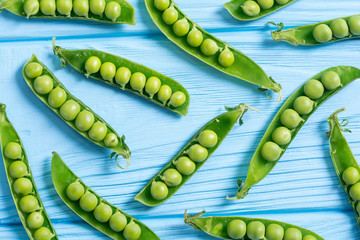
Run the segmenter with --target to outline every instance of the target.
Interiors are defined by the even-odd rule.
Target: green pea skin
[[[75,201],[79,200],[84,194],[85,192],[84,186],[81,183],[77,182],[72,182],[66,189],[66,194],[70,200]]]
[[[200,144],[201,145],[206,148],[210,148],[215,146],[217,144],[218,140],[217,134],[214,131],[210,130],[203,130],[199,135],[198,140]]]
[[[187,41],[190,46],[194,47],[198,47],[202,44],[203,40],[203,36],[202,32],[195,27],[189,32],[189,34],[187,36]]]
[[[299,114],[303,115],[308,114],[313,110],[314,102],[309,98],[305,96],[300,96],[295,99],[294,104],[293,106],[295,111]]]
[[[342,177],[343,181],[347,184],[345,185],[352,185],[359,181],[360,179],[360,174],[358,170],[356,168],[352,167],[349,167],[343,172]]]
[[[101,17],[102,17],[105,10],[106,2],[105,0],[90,0],[90,9],[91,13],[92,13]]]
[[[50,240],[53,236],[51,232],[48,228],[44,227],[43,227],[39,228],[39,229],[35,231],[34,236],[35,240]]]
[[[27,226],[31,229],[36,229],[40,228],[43,224],[44,222],[44,218],[41,213],[42,212],[33,212],[26,218]]]
[[[46,75],[42,75],[42,76],[37,77],[34,82],[34,87],[36,92],[40,94],[46,94],[50,93],[50,92],[53,88],[53,80],[50,76]]]
[[[180,91],[177,91],[171,95],[170,101],[170,105],[174,107],[179,107],[185,103],[186,99],[186,97],[184,93]]]
[[[131,75],[131,71],[126,67],[122,67],[118,68],[115,75],[115,79],[116,83],[120,85],[124,90],[125,85],[129,82]]]
[[[354,35],[360,35],[360,16],[353,16],[349,19],[348,23],[350,30],[350,32]]]
[[[332,31],[334,36],[337,38],[343,38],[349,34],[349,28],[347,22],[343,19],[339,18],[341,19],[335,19],[335,20],[331,22],[330,27]]]
[[[196,166],[194,162],[187,157],[183,157],[185,156],[181,157],[174,162],[174,164],[179,172],[184,175],[192,175],[190,174],[194,173]]]
[[[71,13],[73,7],[72,2],[72,0],[56,0],[56,9],[60,14],[65,15],[69,17]]]
[[[166,85],[162,85],[160,88],[158,94],[157,92],[157,97],[159,101],[160,101],[164,104],[170,99],[172,92],[172,90],[170,86]]]
[[[324,87],[328,90],[333,90],[340,86],[341,86],[341,80],[339,76],[336,72],[332,71],[329,71],[322,76],[321,81]]]
[[[99,121],[95,123],[94,123],[89,132],[88,133],[89,137],[95,141],[102,141],[105,137],[107,133],[107,126]]]
[[[108,133],[105,137],[104,142],[105,146],[109,147],[113,147],[118,145],[118,137],[113,133]]]
[[[219,48],[214,40],[210,39],[205,39],[202,43],[200,47],[201,52],[205,55],[208,56],[214,55],[219,49]]]
[[[121,5],[116,2],[112,1],[108,3],[107,2],[105,9],[105,16],[110,19],[113,21],[111,22],[115,22],[117,18],[121,15]]]
[[[284,239],[285,240],[302,240],[302,235],[301,231],[295,228],[289,228],[285,230]]]
[[[38,63],[33,62],[28,64],[27,64],[25,68],[25,74],[30,78],[35,78],[42,75],[43,67]],[[32,1],[30,0],[29,0],[25,2]]]
[[[276,0],[276,4],[277,3],[281,5],[283,5],[289,2],[289,0]]]
[[[13,185],[14,191],[18,194],[23,195],[27,195],[31,193],[33,188],[32,182],[29,179],[25,178],[20,178],[16,179]]]
[[[26,213],[30,213],[33,212],[39,208],[38,201],[35,197],[31,195],[27,195],[27,196],[22,197],[19,202],[20,209],[24,212]]]
[[[323,95],[324,91],[324,87],[320,81],[313,79],[311,79],[306,83],[304,87],[304,91],[305,95],[314,100],[317,99],[318,99]]]
[[[73,100],[68,100],[61,106],[60,110],[60,114],[64,119],[68,121],[72,121],[76,118],[80,111],[80,105],[76,102]]]
[[[48,102],[51,107],[56,108],[56,109],[60,107],[65,103],[67,96],[65,90],[60,87],[57,87],[51,91],[48,97]]]
[[[317,240],[314,236],[310,235],[307,235],[303,237],[303,240]]]
[[[162,17],[163,21],[168,25],[171,25],[175,23],[178,19],[178,12],[172,5],[171,7],[167,9],[163,12]]]
[[[227,233],[231,238],[232,239],[243,239],[246,233],[246,224],[244,221],[240,220],[232,220],[227,226]]]
[[[112,209],[109,205],[102,203],[101,203],[95,208],[94,212],[94,216],[98,221],[103,223],[108,222],[110,218],[112,215]]]
[[[165,183],[167,186],[172,187],[170,186],[175,186],[179,185],[182,181],[182,176],[176,169],[170,168],[164,172],[162,177],[161,178]]]
[[[269,240],[282,240],[284,235],[284,231],[283,227],[277,224],[271,224],[266,227],[266,239]]]
[[[333,35],[332,31],[328,25],[324,24],[318,24],[313,30],[313,36],[317,42],[321,43],[325,43],[331,40]]]
[[[272,140],[279,145],[284,145],[288,144],[291,140],[291,131],[287,128],[282,126],[277,128],[276,128],[272,134]]]
[[[116,232],[120,232],[124,229],[127,224],[127,219],[125,215],[119,212],[116,212],[116,213],[112,215],[109,221],[110,228],[114,231]]]
[[[161,200],[167,197],[168,193],[168,189],[165,183],[164,183],[160,181],[156,182],[154,181],[151,186],[150,192],[153,198],[157,200]]]
[[[190,26],[188,22],[184,17],[183,19],[176,21],[176,22],[173,26],[173,30],[176,35],[180,37],[185,36],[189,31]]]
[[[359,201],[360,199],[360,183],[355,183],[357,184],[352,185],[349,191],[349,194],[354,201]]]
[[[20,145],[21,144],[19,144],[15,142],[11,142],[6,145],[5,150],[4,152],[6,157],[10,159],[19,159],[21,157],[22,153],[22,149]]]
[[[28,174],[27,167],[24,162],[20,161],[15,161],[11,163],[9,167],[9,173],[12,178],[21,178],[27,175]]]
[[[105,80],[112,82],[113,79],[116,73],[116,67],[113,63],[109,62],[106,62],[101,65],[100,72],[101,77]]]
[[[247,226],[247,236],[252,240],[259,240],[264,238],[265,232],[265,228],[264,224],[258,221],[251,221]]]
[[[145,88],[145,92],[149,94],[150,98],[153,98],[154,94],[156,94],[159,90],[161,86],[161,82],[159,78],[155,77],[151,77],[146,81]]]
[[[141,233],[141,229],[136,223],[132,222],[130,222],[125,228],[123,234],[124,238],[128,240],[136,240],[140,237]]]
[[[207,157],[208,156],[208,152],[207,149],[198,144],[195,144],[189,148],[188,153],[189,156],[191,160],[196,162],[200,162],[204,161]]]
[[[23,8],[27,18],[28,18],[33,15],[35,15],[39,12],[40,6],[39,1],[37,0],[25,0]]]
[[[89,4],[88,0],[74,0],[73,5],[73,9],[74,13],[78,16],[80,16],[88,18],[89,8]]]
[[[133,89],[137,91],[142,92],[143,89],[145,85],[146,81],[146,77],[143,73],[137,72],[136,72],[131,76],[130,80],[130,84]]]
[[[266,10],[271,8],[274,4],[274,0],[257,0],[257,2],[261,8],[261,9]]]
[[[235,60],[234,55],[227,47],[219,54],[218,61],[223,67],[230,67],[234,62]]]
[[[55,16],[56,6],[55,0],[40,0],[40,10],[44,15],[48,15]]]
[[[165,10],[169,7],[170,3],[170,1],[168,0],[155,0],[154,3],[155,7],[160,11],[164,11]]]
[[[85,65],[85,69],[87,73],[87,75],[94,74],[92,73],[97,73],[100,69],[101,65],[101,61],[98,57],[94,56],[92,56],[86,60]],[[93,0],[95,1],[97,0]]]
[[[280,119],[281,123],[286,127],[289,129],[293,129],[297,127],[302,120],[299,115],[295,110],[291,109],[287,109],[281,114]]]
[[[249,0],[245,2],[244,3],[241,7],[244,13],[249,16],[253,16],[251,17],[257,16],[260,12],[260,7],[258,3],[254,1],[250,0]]]
[[[77,116],[75,122],[76,128],[81,131],[88,131],[92,126],[94,122],[94,115],[90,112],[86,110],[82,110]]]
[[[278,160],[282,152],[282,150],[276,143],[269,141],[262,146],[261,150],[261,154],[264,159],[268,161],[274,161]]]
[[[87,212],[89,212],[93,211],[96,207],[98,203],[98,199],[97,198],[93,193],[87,192],[80,198],[80,202],[79,202],[81,209],[82,209]]]

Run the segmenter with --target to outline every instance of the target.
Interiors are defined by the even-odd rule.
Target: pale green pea
[[[266,227],[266,240],[282,240],[284,235],[284,231],[283,227],[277,224],[271,224]]]
[[[11,163],[9,167],[9,173],[12,178],[21,178],[27,175],[28,174],[27,167],[25,163],[21,161],[15,161]]]
[[[105,10],[106,2],[105,0],[90,0],[90,9],[91,13],[93,13],[94,14],[102,17]]]
[[[45,227],[40,227],[42,228],[37,229],[34,234],[34,236],[35,240],[50,240],[53,236],[53,235],[49,229]]]
[[[187,36],[187,41],[190,46],[194,47],[198,47],[202,44],[203,40],[203,36],[202,32],[195,27],[189,32],[189,34]]]
[[[253,16],[251,17],[257,16],[260,12],[260,7],[258,3],[254,1],[250,0],[249,0],[245,2],[244,3],[241,7],[244,13],[249,16]]]
[[[164,183],[160,181],[156,182],[154,181],[151,186],[150,192],[153,198],[157,200],[161,200],[167,197],[168,193],[168,188],[165,183]]]
[[[146,81],[145,88],[146,93],[148,93],[151,99],[157,92],[158,92],[161,86],[161,82],[159,78],[152,76]]]
[[[341,19],[335,19],[335,20],[331,22],[330,27],[332,31],[334,36],[337,38],[343,38],[349,34],[349,28],[347,22],[343,19],[339,18]]]
[[[231,239],[243,239],[246,233],[246,224],[244,221],[240,220],[232,220],[227,226],[227,234],[229,235]]]
[[[41,213],[42,212],[33,212],[26,218],[27,226],[31,229],[36,229],[40,228],[43,224],[44,222],[44,218]]]
[[[262,9],[266,10],[271,8],[274,4],[274,0],[257,0],[257,2],[261,8]]]
[[[14,189],[14,191],[18,194],[23,195],[27,195],[31,193],[33,188],[32,182],[27,178],[20,178],[16,179],[13,185]]]
[[[208,156],[208,152],[207,149],[202,146],[198,144],[195,144],[191,146],[188,151],[188,154],[191,160],[196,162],[200,162],[204,161],[207,157]]]
[[[53,80],[50,76],[46,75],[42,75],[42,76],[37,77],[34,82],[34,87],[36,92],[40,94],[46,94],[50,93],[50,92],[53,88]]]
[[[323,95],[324,91],[324,87],[320,81],[314,79],[310,79],[304,86],[304,91],[305,95],[314,100],[317,99],[318,99]]]
[[[284,239],[285,240],[302,240],[302,235],[301,231],[295,228],[289,228],[285,230]]]
[[[102,141],[105,137],[107,133],[107,126],[99,121],[97,122],[95,122],[89,131],[88,134],[91,139],[95,141]]]
[[[279,145],[284,145],[288,144],[291,140],[291,131],[285,127],[281,126],[281,127],[276,128],[272,134],[272,140]]]
[[[307,235],[303,237],[303,240],[317,240],[314,236],[310,235]]]
[[[170,3],[170,1],[168,0],[155,0],[154,3],[155,7],[160,11],[164,11],[165,10],[169,7]]]
[[[313,110],[314,102],[309,98],[305,96],[300,96],[295,99],[294,104],[293,106],[295,111],[299,114],[303,115],[308,114]]]
[[[289,2],[289,0],[276,0],[277,3],[281,5],[283,5]]]
[[[324,24],[318,24],[313,30],[313,36],[317,42],[318,41],[320,43],[325,43],[331,40],[333,35],[332,31],[328,25]]]
[[[116,212],[116,213],[112,215],[109,221],[109,224],[112,230],[116,232],[120,232],[124,229],[127,224],[127,219],[125,215],[119,212]]]
[[[215,41],[211,39],[205,39],[202,43],[200,47],[201,52],[205,55],[208,56],[214,55],[219,49],[219,48]]]
[[[103,223],[108,222],[110,218],[112,215],[112,209],[109,205],[102,203],[101,203],[95,208],[94,212],[94,216],[96,220]]]
[[[132,221],[126,226],[123,232],[123,236],[124,236],[126,240],[136,240],[140,237],[141,233],[141,229],[137,224]]]
[[[348,23],[350,30],[350,32],[354,35],[360,35],[360,15],[358,16],[353,16],[349,19]]]
[[[351,186],[350,191],[349,189],[349,194],[354,201],[359,201],[360,199],[360,184],[359,182]]]
[[[262,146],[261,150],[261,154],[264,159],[272,162],[278,160],[282,152],[282,149],[276,143],[269,141]]]
[[[106,62],[101,65],[100,72],[101,77],[105,80],[112,82],[113,79],[116,73],[116,67],[113,63],[109,62]]]
[[[85,192],[84,186],[79,182],[74,182],[70,184],[69,184],[67,188],[66,189],[66,194],[70,200],[75,201],[79,200],[84,194]]]
[[[31,78],[35,78],[42,75],[43,68],[41,64],[33,62],[32,62],[28,64],[27,64],[25,68],[25,72],[28,77]]]
[[[89,212],[93,211],[96,207],[98,203],[98,199],[97,198],[93,193],[87,192],[80,198],[80,202],[79,202],[81,209],[82,209],[87,212]]]
[[[165,183],[167,186],[172,187],[170,186],[175,186],[179,185],[182,181],[182,176],[176,169],[170,168],[166,170],[161,177],[161,178]]]
[[[287,109],[281,114],[280,119],[281,123],[286,127],[289,129],[293,129],[297,127],[302,120],[299,115],[295,110],[291,109]]]
[[[159,92],[157,93],[157,97],[159,100],[159,101],[163,102],[164,105],[170,98],[172,93],[172,90],[170,86],[166,85],[162,85],[160,88]]]
[[[23,8],[27,18],[28,18],[33,15],[35,15],[39,12],[40,6],[39,1],[37,0],[25,0]]]
[[[88,18],[89,8],[89,4],[88,0],[74,0],[73,5],[73,9],[74,13],[78,16],[80,16]]]
[[[339,76],[336,72],[332,71],[329,71],[322,76],[321,81],[324,87],[328,90],[333,90],[340,86],[341,86],[341,80]]]
[[[88,131],[92,126],[94,122],[94,115],[90,112],[86,110],[82,110],[77,116],[75,122],[76,128],[81,131]]]
[[[26,213],[30,213],[33,212],[39,208],[38,201],[33,195],[28,195],[23,197],[22,197],[19,202],[20,209],[24,212]]]
[[[55,16],[56,6],[55,0],[40,0],[40,10],[44,15],[48,15]]]
[[[107,2],[105,9],[105,13],[106,17],[110,19],[114,22],[115,22],[117,18],[121,15],[121,7],[119,3],[112,1],[108,3]]]
[[[98,57],[94,56],[92,56],[86,60],[85,65],[85,69],[87,73],[87,75],[94,74],[92,73],[97,73],[100,69],[101,65],[101,61]],[[93,0],[95,1],[97,0]]]
[[[60,87],[56,87],[56,88],[52,90],[48,96],[48,101],[49,105],[53,107],[54,108],[58,108],[62,106],[65,102],[67,97],[65,90]]]
[[[113,147],[118,145],[118,136],[117,138],[116,134],[112,133],[108,133],[105,138],[104,141],[105,146],[109,147]]]
[[[176,21],[176,22],[173,26],[173,30],[176,35],[180,37],[185,36],[189,31],[190,26],[187,20],[188,19],[183,18],[183,19]]]
[[[131,76],[130,80],[130,84],[133,89],[137,91],[142,92],[143,89],[145,85],[146,81],[146,77],[143,73],[137,72],[136,72]]]
[[[360,174],[358,170],[356,168],[352,167],[349,167],[343,172],[342,177],[343,181],[347,184],[345,185],[352,185],[359,181],[360,179]]]
[[[174,162],[174,164],[179,172],[184,175],[191,175],[195,170],[196,166],[194,162],[187,157],[183,156],[184,157],[181,157]]]
[[[206,148],[210,148],[215,146],[217,144],[218,140],[217,134],[214,131],[210,130],[205,130],[201,132],[198,137],[199,144]]]
[[[131,71],[126,67],[121,67],[119,68],[118,68],[115,75],[115,79],[116,83],[122,86],[123,87],[129,82],[131,75]]]
[[[173,93],[170,99],[170,105],[175,106],[173,107],[178,107],[184,104],[186,100],[186,97],[184,93],[180,91],[175,91],[177,92]]]
[[[6,157],[10,159],[19,159],[21,157],[22,153],[22,149],[19,143],[13,142],[11,142],[7,144],[4,151]]]
[[[218,61],[223,67],[229,67],[233,64],[235,60],[233,52],[231,51],[226,47],[223,51],[219,54]]]
[[[163,12],[162,17],[163,21],[168,25],[171,25],[175,23],[178,19],[178,12],[172,5],[171,7],[167,9]]]
[[[68,100],[61,106],[60,110],[60,114],[64,119],[68,121],[72,121],[76,118],[80,111],[80,105],[76,102],[73,100]]]
[[[63,15],[70,16],[73,6],[72,4],[72,0],[56,0],[56,9],[59,13]]]
[[[258,221],[251,221],[247,226],[247,236],[252,240],[259,240],[264,239],[265,231],[265,227],[263,223]]]

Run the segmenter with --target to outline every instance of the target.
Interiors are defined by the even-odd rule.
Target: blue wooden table
[[[50,167],[51,151],[57,151],[72,170],[100,195],[113,204],[142,221],[155,231],[161,239],[214,239],[201,232],[196,231],[183,223],[183,210],[193,213],[206,209],[212,215],[238,215],[274,219],[298,225],[311,230],[329,240],[348,239],[360,239],[360,234],[353,211],[338,180],[329,155],[328,137],[324,134],[328,128],[326,120],[331,113],[344,106],[348,110],[339,117],[349,119],[353,134],[345,134],[356,157],[360,156],[360,82],[356,81],[325,103],[308,121],[269,176],[253,188],[245,199],[237,201],[225,200],[226,195],[235,195],[238,177],[245,179],[250,159],[269,123],[282,104],[276,102],[276,95],[270,100],[253,85],[228,76],[215,70],[182,51],[162,34],[152,22],[141,0],[129,0],[135,8],[137,25],[133,26],[116,26],[82,21],[25,19],[6,12],[0,13],[0,102],[7,104],[8,116],[18,131],[28,154],[31,168],[42,200],[60,239],[108,239],[105,235],[95,230],[72,212],[57,196],[51,180]],[[285,99],[307,79],[328,67],[339,65],[352,65],[360,68],[360,40],[347,41],[316,47],[295,47],[286,43],[274,42],[270,36],[271,26],[266,25],[267,21],[283,22],[287,28],[359,13],[360,5],[359,0],[300,0],[278,12],[256,21],[243,23],[231,17],[222,6],[226,1],[180,0],[176,3],[190,17],[206,30],[240,50],[256,61],[271,76],[283,86],[283,95]],[[61,68],[59,59],[52,54],[51,39],[56,36],[58,45],[68,48],[91,48],[113,53],[150,67],[175,79],[187,88],[192,98],[188,116],[181,117],[133,95],[94,81],[89,81],[69,67]],[[125,134],[127,142],[132,152],[132,160],[128,170],[119,170],[114,162],[109,160],[109,152],[84,139],[65,124],[30,91],[21,74],[21,68],[34,52],[48,66],[70,91],[105,119],[121,134]],[[224,111],[224,105],[234,106],[240,103],[245,103],[257,108],[260,112],[249,111],[244,117],[244,125],[235,127],[215,153],[190,181],[185,185],[167,202],[157,207],[148,208],[132,199],[141,190],[150,178],[175,155],[195,132],[208,121]],[[28,239],[19,219],[11,196],[3,167],[0,167],[0,239]]]

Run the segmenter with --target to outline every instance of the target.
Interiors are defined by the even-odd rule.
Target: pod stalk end
[[[194,229],[199,231],[202,229],[197,226],[197,225],[193,223],[192,219],[198,217],[200,217],[206,213],[206,211],[204,210],[199,213],[191,215],[189,214],[187,214],[187,208],[184,213],[184,220],[185,224],[187,224],[194,228]]]
[[[293,32],[292,32],[289,30],[285,31],[281,31],[277,30],[278,31],[272,31],[271,34],[272,38],[276,41],[284,41],[289,43],[295,46],[298,46],[299,44],[299,43],[294,36]]]

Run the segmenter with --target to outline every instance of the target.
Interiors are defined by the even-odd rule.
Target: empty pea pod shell
[[[105,3],[114,2],[118,3],[121,7],[121,13],[119,17],[114,21],[113,21],[105,16],[101,16],[93,14],[89,10],[88,17],[80,16],[76,15],[72,9],[70,16],[63,15],[56,11],[55,10],[55,15],[45,15],[39,10],[36,14],[29,16],[30,18],[57,19],[77,19],[94,21],[106,23],[127,24],[134,25],[136,24],[135,19],[135,12],[133,6],[125,0],[105,0]],[[0,2],[0,13],[2,10],[6,10],[10,12],[19,16],[26,17],[28,18],[24,11],[24,6],[25,0],[4,0]]]
[[[36,187],[34,179],[33,179],[27,155],[23,146],[20,138],[18,134],[10,121],[8,120],[6,112],[6,106],[0,102],[0,133],[1,147],[2,155],[4,163],[6,175],[14,202],[20,219],[30,239],[34,240],[34,233],[36,229],[31,229],[27,224],[27,219],[30,214],[23,211],[20,206],[20,200],[23,196],[15,191],[14,183],[15,179],[10,175],[9,171],[9,167],[15,160],[8,158],[5,153],[5,148],[7,144],[13,142],[18,143],[21,147],[22,152],[21,156],[18,160],[22,161],[26,165],[27,173],[23,178],[30,180],[32,187],[32,191],[28,194],[35,197],[38,203],[38,209],[36,209],[36,212],[40,212],[44,220],[42,227],[49,229],[52,235],[51,240],[59,239],[58,238],[54,229],[46,212]]]
[[[141,234],[138,240],[160,240],[160,238],[150,229],[144,224],[138,220],[122,211],[121,209],[117,208],[98,195],[91,189],[80,179],[72,172],[57,153],[53,151],[53,155],[51,165],[51,171],[53,183],[57,192],[60,197],[68,207],[84,220],[92,226],[98,230],[102,232],[113,239],[122,240],[126,240],[126,239],[121,232],[118,233],[112,230],[108,222],[102,223],[97,220],[94,216],[93,212],[87,212],[83,210],[80,206],[78,201],[73,201],[67,196],[66,191],[67,187],[72,183],[77,181],[84,186],[85,190],[93,194],[97,197],[99,203],[104,203],[111,207],[113,213],[119,212],[126,216],[128,224],[131,221],[135,222],[141,229]]]
[[[272,139],[272,134],[276,128],[282,126],[280,119],[281,114],[286,110],[292,108],[296,98],[300,96],[304,96],[304,84],[289,97],[282,106],[277,113],[267,129],[256,150],[251,160],[248,171],[246,180],[243,184],[240,178],[238,182],[239,186],[236,196],[228,199],[236,200],[244,198],[247,195],[250,188],[259,182],[267,176],[275,166],[298,132],[308,119],[316,110],[320,105],[333,95],[335,94],[356,79],[360,78],[360,69],[349,66],[340,66],[327,69],[315,75],[310,79],[320,79],[323,74],[332,71],[336,72],[339,76],[341,80],[341,86],[334,89],[325,91],[323,95],[318,99],[314,100],[314,106],[311,112],[305,115],[301,115],[302,120],[298,125],[298,126],[291,131],[291,141],[285,145],[281,146],[282,151],[278,159],[272,162],[264,159],[261,154],[261,150],[264,144]]]

